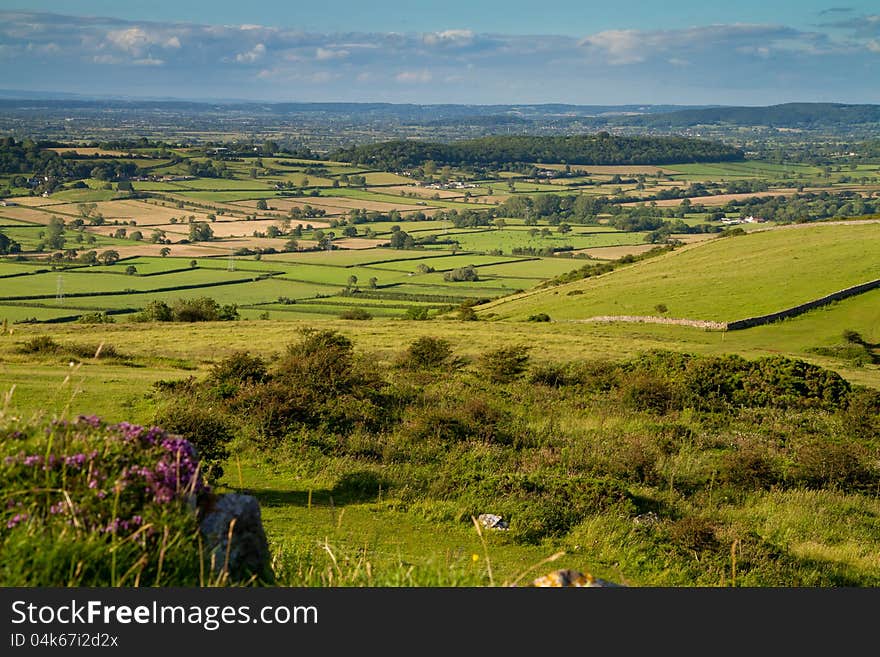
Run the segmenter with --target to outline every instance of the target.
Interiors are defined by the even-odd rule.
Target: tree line
[[[655,164],[740,160],[744,159],[743,151],[735,147],[715,142],[681,137],[627,137],[601,132],[593,135],[555,136],[492,136],[447,143],[437,143],[409,140],[399,140],[339,149],[329,155],[330,159],[394,170],[419,166],[428,161],[450,166],[477,165],[501,165],[518,162],[559,163],[590,165]]]

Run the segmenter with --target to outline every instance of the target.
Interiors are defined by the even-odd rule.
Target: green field
[[[644,243],[645,234],[605,231],[593,232],[590,228],[576,229],[566,234],[553,233],[546,237],[537,236],[531,237],[525,228],[506,229],[488,229],[481,231],[476,230],[465,232],[451,231],[443,236],[458,241],[462,249],[470,251],[487,251],[500,248],[505,254],[510,254],[514,248],[532,248],[541,249],[549,247],[561,247],[570,246],[575,249],[609,246],[627,245]]]
[[[728,321],[779,311],[857,284],[880,278],[880,224],[866,224],[855,226],[815,225],[755,232],[729,239],[719,239],[681,249],[657,258],[642,261],[597,278],[584,280],[484,306],[483,311],[504,319],[520,319],[544,311],[557,319],[584,319],[601,315],[658,315],[656,305],[665,304],[667,317],[703,320]],[[580,294],[568,296],[574,290]]]

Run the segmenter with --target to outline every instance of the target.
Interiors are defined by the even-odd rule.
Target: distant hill
[[[447,143],[438,143],[410,140],[399,140],[340,149],[330,154],[331,159],[388,169],[418,166],[429,160],[441,165],[499,165],[524,162],[580,164],[584,165],[661,164],[740,160],[744,158],[742,150],[720,143],[681,137],[630,137],[614,136],[604,132],[591,135],[559,136],[493,136]]]
[[[741,126],[765,126],[810,129],[820,127],[848,127],[865,124],[880,123],[880,105],[854,105],[830,103],[789,103],[764,107],[719,107],[700,109],[688,109],[656,114],[627,117],[619,120],[621,124],[671,128],[713,124],[725,124]]]

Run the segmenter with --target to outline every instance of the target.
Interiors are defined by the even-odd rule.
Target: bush
[[[369,320],[373,318],[372,314],[360,307],[355,307],[357,308],[348,309],[344,311],[339,315],[340,319],[353,320]]]
[[[103,311],[101,312],[85,313],[78,318],[78,323],[87,324],[115,323],[115,319],[110,315]]]
[[[168,322],[232,321],[240,319],[237,304],[220,305],[217,301],[209,297],[200,297],[198,298],[179,298],[170,306],[162,301],[152,301],[139,313],[134,317],[134,321],[149,322],[149,321]]]
[[[24,354],[54,354],[59,352],[62,346],[51,337],[42,335],[36,336],[21,344],[17,351]]]
[[[535,322],[548,322],[552,320],[549,315],[545,313],[538,313],[540,314],[530,315],[526,321]]]
[[[210,382],[216,384],[232,384],[236,385],[264,382],[268,377],[267,365],[263,359],[258,356],[252,356],[246,351],[236,351],[212,366],[208,376]]]
[[[461,366],[462,362],[454,357],[451,345],[446,339],[426,336],[414,340],[402,354],[397,358],[397,365],[402,368],[416,370],[424,369],[443,368],[447,370],[455,369]]]
[[[429,309],[425,307],[412,306],[407,309],[404,314],[404,319],[415,320],[428,320]]]
[[[483,354],[478,358],[478,368],[481,374],[485,375],[489,380],[495,383],[508,383],[520,377],[527,369],[529,347],[523,345],[502,347]]]
[[[202,473],[206,480],[213,482],[219,481],[224,474],[223,463],[229,456],[229,444],[235,435],[230,424],[217,409],[191,399],[180,403],[175,403],[158,411],[155,418],[155,422],[169,432],[180,435],[192,445],[201,464]]]
[[[468,266],[451,270],[444,273],[443,278],[445,282],[472,282],[480,280],[477,271],[472,265],[468,265]]]

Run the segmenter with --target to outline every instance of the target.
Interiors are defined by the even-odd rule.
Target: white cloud
[[[161,66],[165,64],[165,61],[161,59],[150,57],[146,57],[148,58],[136,59],[132,63],[139,66]]]
[[[153,41],[148,33],[144,30],[138,27],[121,30],[113,30],[107,33],[107,40],[118,48],[132,54],[138,54],[146,47],[152,44]]]
[[[595,48],[605,52],[611,64],[625,64],[641,62],[644,58],[642,51],[644,45],[639,32],[634,30],[607,30],[585,38],[580,44]]]
[[[474,40],[474,34],[471,30],[461,29],[453,29],[438,32],[428,33],[423,36],[423,42],[427,45],[431,46],[444,45],[468,45]]]
[[[235,56],[235,61],[241,63],[253,63],[261,59],[266,53],[266,48],[264,44],[258,43],[250,50],[245,52],[239,53]]]
[[[335,49],[320,47],[317,48],[315,58],[320,61],[323,61],[337,59],[342,59],[348,57],[350,53],[348,50],[342,49]]]
[[[426,70],[420,71],[404,71],[400,72],[395,76],[395,80],[401,83],[411,84],[426,83],[430,82],[432,79],[432,74]]]
[[[122,59],[114,55],[106,54],[96,55],[92,57],[92,62],[99,64],[117,64],[122,63]]]

